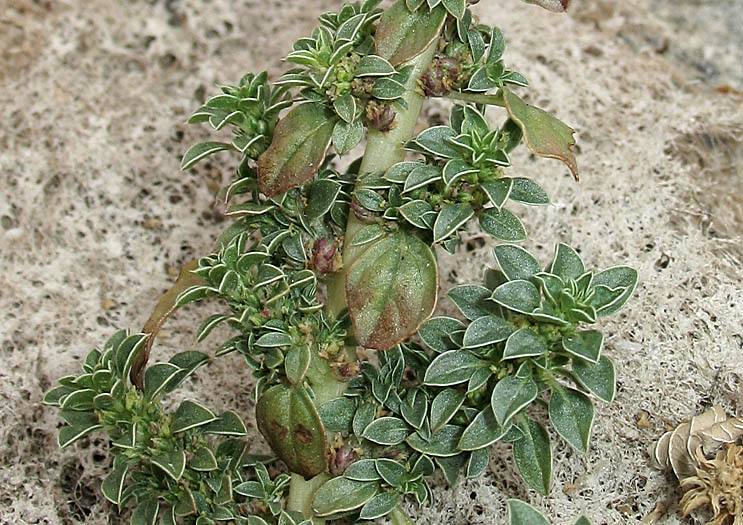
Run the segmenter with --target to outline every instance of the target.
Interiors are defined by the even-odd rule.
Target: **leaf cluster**
[[[216,413],[199,403],[189,400],[181,402],[174,412],[166,412],[161,397],[171,392],[198,369],[209,362],[208,355],[193,351],[176,354],[167,362],[153,364],[146,371],[143,391],[135,389],[128,379],[132,364],[144,346],[148,334],[129,335],[120,330],[108,340],[101,350],[95,349],[88,354],[81,375],[60,378],[60,385],[47,393],[43,403],[61,408],[61,414],[66,423],[59,432],[60,446],[67,446],[97,430],[107,433],[111,440],[113,468],[102,484],[102,492],[107,499],[120,506],[133,499],[137,504],[131,519],[132,525],[147,525],[156,523],[210,525],[228,520],[243,525],[265,525],[270,522],[288,525],[310,524],[301,517],[284,512],[280,500],[290,477],[284,474],[271,480],[262,462],[272,458],[248,455],[247,428],[235,411]]]
[[[637,274],[627,267],[617,267],[596,273],[586,270],[578,254],[566,245],[558,245],[555,257],[544,272],[532,256],[518,246],[506,244],[494,248],[499,270],[489,270],[485,286],[469,285],[455,287],[448,294],[466,320],[438,316],[424,323],[418,334],[433,355],[411,341],[380,354],[379,367],[364,362],[360,375],[352,380],[345,396],[325,403],[318,409],[326,429],[341,434],[343,442],[358,451],[369,479],[360,479],[352,462],[347,473],[322,487],[316,497],[316,509],[326,515],[364,508],[377,498],[388,498],[411,489],[376,476],[372,461],[394,458],[408,477],[437,465],[452,484],[462,470],[468,478],[480,475],[489,464],[488,447],[499,440],[512,443],[515,462],[526,484],[543,494],[549,493],[552,465],[550,437],[536,416],[543,406],[556,432],[579,452],[586,453],[594,417],[592,397],[611,403],[615,392],[614,365],[602,354],[603,337],[599,331],[578,329],[620,309],[634,292]],[[425,477],[411,491],[421,503],[429,498]],[[337,498],[340,491],[352,494],[350,498]]]

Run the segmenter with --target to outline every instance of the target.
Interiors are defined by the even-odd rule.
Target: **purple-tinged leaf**
[[[305,103],[294,108],[277,124],[272,143],[269,147],[258,159],[258,180],[261,191],[268,196],[274,196],[308,182],[321,166],[331,141],[337,117],[320,103]]]
[[[514,122],[520,127],[524,135],[524,140],[528,148],[536,155],[548,158],[554,158],[560,160],[568,166],[575,179],[579,179],[577,162],[572,149],[576,143],[573,136],[574,130],[550,114],[525,102],[521,98],[504,88],[502,91],[506,109]]]
[[[432,312],[435,306],[438,284],[438,273],[434,255],[425,243],[411,234],[401,232],[375,241],[363,252],[351,267],[346,278],[346,294],[350,316],[353,322],[357,341],[364,347],[385,350],[393,347],[416,331]]]

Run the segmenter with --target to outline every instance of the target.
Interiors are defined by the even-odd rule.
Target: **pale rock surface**
[[[0,0],[0,227],[0,488],[0,524],[120,523],[121,518],[98,490],[107,465],[105,440],[95,437],[62,452],[56,448],[57,413],[40,405],[41,394],[61,375],[78,372],[81,357],[118,327],[140,328],[179,264],[207,251],[224,224],[213,191],[230,178],[235,162],[223,156],[186,173],[178,172],[179,157],[190,144],[208,137],[207,131],[183,122],[219,82],[234,82],[245,72],[266,68],[275,76],[291,40],[310,32],[316,15],[340,4],[330,0],[243,1],[211,0]],[[731,415],[743,413],[743,244],[743,153],[743,85],[740,0],[575,0],[568,16],[554,15],[512,0],[484,0],[476,7],[485,21],[498,23],[507,37],[506,62],[530,78],[529,99],[577,128],[582,181],[576,185],[558,162],[516,155],[514,174],[533,176],[549,190],[554,205],[543,209],[521,210],[532,239],[525,245],[546,263],[556,241],[570,242],[593,268],[625,263],[639,268],[641,283],[624,312],[603,322],[608,353],[618,364],[619,393],[613,406],[599,405],[591,451],[583,458],[556,440],[554,484],[550,500],[535,497],[518,479],[507,444],[496,447],[487,476],[450,487],[438,478],[433,507],[410,510],[420,524],[505,524],[505,499],[516,496],[530,501],[562,525],[583,512],[596,524],[640,523],[659,502],[669,508],[660,523],[679,524],[676,490],[671,478],[649,468],[645,450],[667,427],[719,402]],[[196,391],[215,408],[235,407],[251,420],[251,378],[237,358],[228,358],[199,373],[178,399]],[[441,256],[443,289],[480,278],[483,266],[492,264],[492,240],[475,232],[457,257]],[[208,309],[201,307],[181,312],[167,327],[154,358],[193,347],[193,328]],[[425,113],[432,122],[441,118],[442,105],[431,104]],[[648,413],[649,428],[637,427],[639,411]],[[441,312],[453,309],[442,299]]]

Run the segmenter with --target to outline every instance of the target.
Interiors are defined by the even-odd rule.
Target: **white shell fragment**
[[[661,437],[650,449],[651,466],[660,470],[666,470],[670,466],[679,479],[694,475],[698,463],[694,453],[701,446],[705,456],[712,454],[724,444],[737,441],[743,434],[743,419],[735,417],[728,417],[720,405],[716,405],[699,415],[692,417],[690,421],[680,424],[676,429],[664,433]]]

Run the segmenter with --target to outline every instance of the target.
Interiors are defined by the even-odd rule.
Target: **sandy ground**
[[[181,263],[207,251],[224,224],[213,191],[229,178],[234,165],[211,162],[185,174],[178,171],[179,157],[189,145],[209,134],[183,122],[219,82],[234,82],[245,72],[266,68],[275,75],[291,40],[310,32],[316,15],[339,4],[330,0],[243,1],[211,0],[0,0],[0,237],[0,524],[119,523],[120,516],[98,491],[107,463],[105,440],[94,437],[64,452],[56,448],[57,413],[40,405],[41,395],[59,376],[77,371],[82,357],[117,327],[139,328]],[[624,313],[603,323],[609,354],[618,363],[619,393],[613,406],[599,406],[591,452],[581,458],[558,441],[553,495],[548,501],[528,492],[517,478],[507,445],[496,447],[487,476],[451,487],[438,478],[434,506],[410,511],[420,524],[503,524],[506,497],[526,498],[563,524],[582,511],[596,524],[639,523],[659,502],[668,509],[660,523],[702,523],[678,517],[678,495],[669,477],[648,468],[645,448],[667,427],[716,402],[732,413],[743,413],[743,243],[743,67],[743,0],[574,0],[570,16],[555,16],[515,1],[484,0],[477,8],[485,21],[498,23],[508,39],[506,60],[531,80],[530,100],[552,111],[578,130],[583,181],[577,186],[558,163],[518,155],[513,173],[536,177],[550,191],[554,204],[546,210],[521,210],[533,239],[526,244],[545,262],[558,240],[575,244],[591,266],[628,263],[640,269],[641,285]],[[238,359],[225,359],[199,374],[189,386],[216,408],[235,407],[251,420],[250,379]],[[443,292],[454,284],[479,279],[483,266],[491,263],[491,241],[475,233],[457,258],[442,257]],[[179,312],[156,351],[160,357],[194,346],[192,328],[206,309]],[[432,104],[425,112],[430,121],[440,118],[441,107]],[[637,427],[640,410],[648,414],[650,428]],[[208,351],[223,333],[199,347]]]

